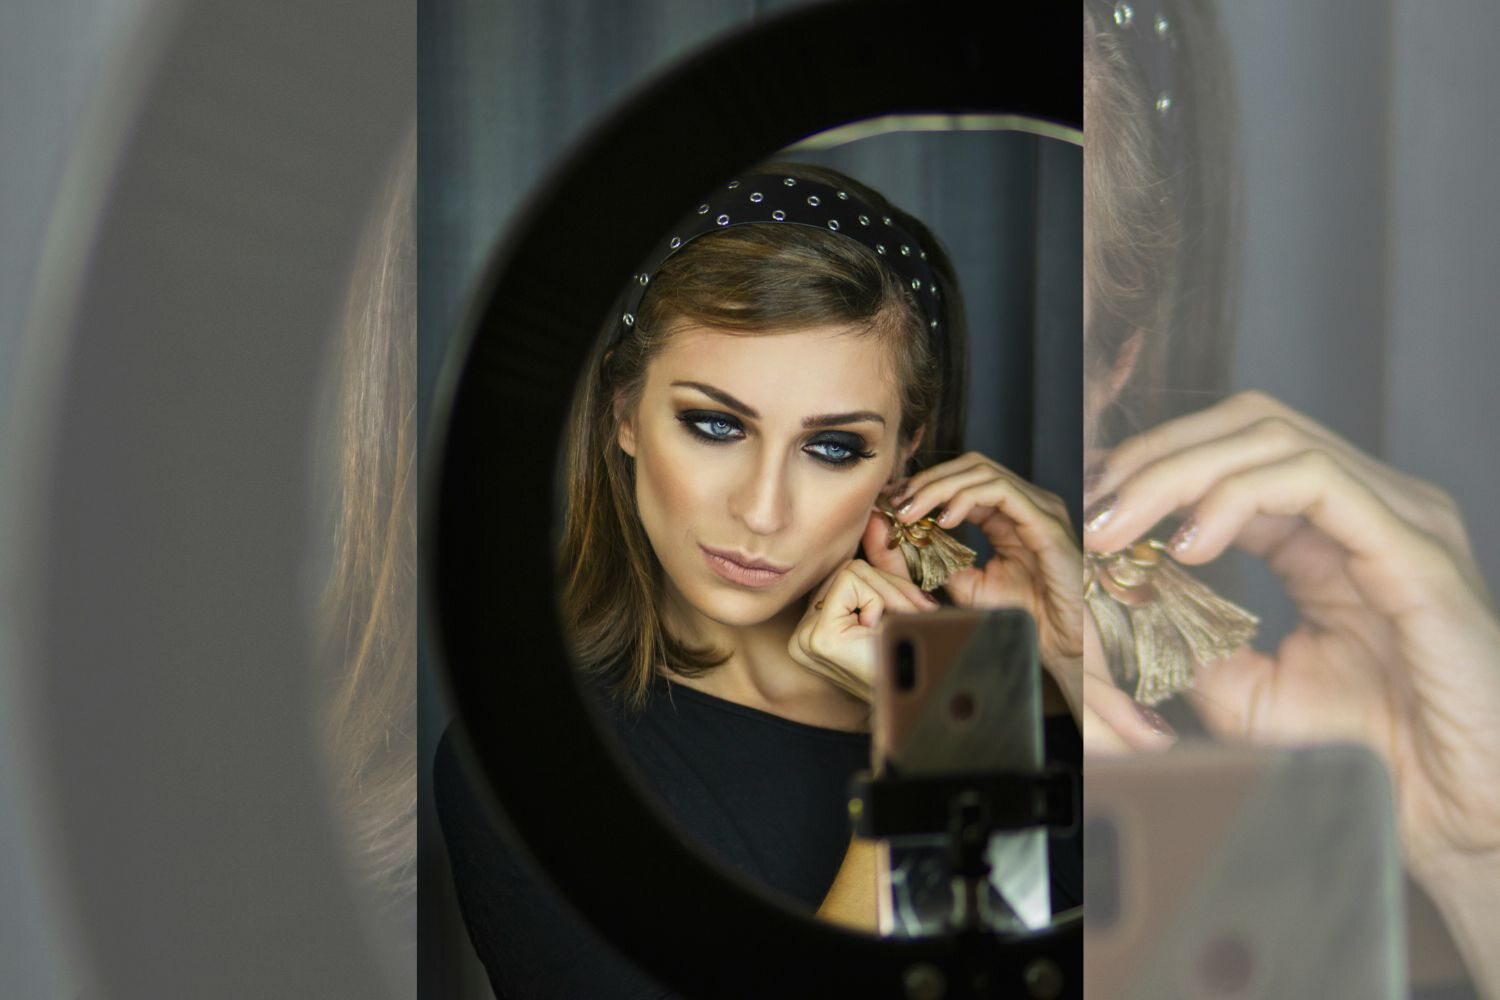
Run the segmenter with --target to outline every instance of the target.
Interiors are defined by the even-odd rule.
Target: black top
[[[640,714],[627,713],[595,688],[595,699],[646,786],[655,791],[669,814],[718,861],[800,900],[812,913],[826,896],[847,851],[850,836],[846,789],[853,772],[870,767],[870,736],[799,723],[661,679]],[[639,972],[590,929],[553,890],[520,861],[470,791],[468,774],[446,732],[439,743],[434,768],[434,797],[449,852],[459,903],[471,940],[500,1000],[536,1000],[553,997],[625,998],[635,1000],[673,996],[668,989]],[[1077,905],[1081,897],[1081,854],[1077,845],[1053,841],[1052,893],[1057,911]],[[1080,751],[1077,731],[1067,719],[1047,727],[1048,757],[1078,762]]]

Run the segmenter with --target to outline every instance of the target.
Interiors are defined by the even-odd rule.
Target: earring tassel
[[[924,591],[931,592],[944,584],[954,572],[974,565],[978,553],[958,541],[938,526],[933,518],[925,517],[910,524],[904,524],[898,520],[893,510],[881,508],[881,512],[890,520],[891,526],[887,541],[887,549],[900,548],[911,578]]]
[[[1103,555],[1090,555],[1086,593],[1112,673],[1121,684],[1135,684],[1135,699],[1152,706],[1191,686],[1197,668],[1226,658],[1254,637],[1259,618],[1222,598],[1179,567],[1157,540],[1145,540],[1124,551]]]

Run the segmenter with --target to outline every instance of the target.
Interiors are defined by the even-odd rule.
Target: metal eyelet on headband
[[[633,327],[634,323],[634,316],[629,313],[625,313],[622,317],[622,321],[626,327]]]
[[[650,276],[647,274],[643,273],[638,276],[638,282],[643,287],[649,284]]]
[[[815,195],[810,195],[807,199],[807,203],[809,206],[816,207],[820,205],[820,199]]]
[[[730,221],[730,217],[726,214],[721,214],[716,218],[716,223],[720,226],[726,226]]]
[[[727,186],[727,189],[732,190],[737,189],[740,185],[740,181],[736,180],[730,181]]]
[[[892,226],[892,221],[891,217],[887,216],[883,216],[882,219],[884,225],[888,226]]]
[[[877,253],[884,255],[886,252],[885,246],[882,244],[877,244],[876,247]]]
[[[864,226],[868,226],[870,222],[870,218],[866,215],[862,214],[858,216],[858,221],[860,225]]]
[[[753,203],[759,203],[763,201],[763,194],[760,192],[754,192],[749,196],[749,200]]]
[[[847,192],[840,190],[842,191],[838,191],[836,196],[841,200],[848,200],[848,196]]]
[[[669,247],[674,250],[680,248],[683,242],[681,238],[676,235],[669,240]]]
[[[796,178],[788,177],[783,180],[786,187],[795,187],[797,182]]]
[[[912,289],[915,291],[921,291],[922,282],[918,279],[912,279]]]
[[[828,219],[827,224],[829,230],[838,231],[840,227],[838,220],[834,219]]]
[[[911,252],[911,249],[909,245],[901,245],[900,251],[902,256],[910,256]]]
[[[783,210],[777,209],[772,212],[772,218],[776,221],[782,221],[786,218],[786,214]]]
[[[697,212],[699,215],[706,214],[710,210],[710,206],[706,203],[699,205]]]
[[[1113,14],[1116,25],[1123,28],[1127,28],[1133,23],[1134,11],[1130,4],[1123,2],[1117,2],[1114,7]]]

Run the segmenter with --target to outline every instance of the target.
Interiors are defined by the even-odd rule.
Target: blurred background
[[[1500,415],[1492,385],[1500,344],[1493,331],[1500,257],[1500,206],[1491,181],[1500,131],[1491,70],[1500,24],[1486,0],[1265,0],[1223,6],[1241,102],[1245,218],[1239,326],[1232,385],[1263,387],[1406,471],[1442,485],[1464,505],[1476,550],[1492,584],[1500,573],[1500,523],[1487,516],[1500,491],[1492,428]],[[271,143],[226,142],[221,153],[248,180],[282,177],[295,141],[233,122],[271,122],[328,94],[313,67],[350,73],[331,108],[392,106],[380,78],[411,85],[393,46],[331,3],[263,4],[248,33],[233,5],[143,0],[11,0],[0,6],[0,435],[47,430],[67,405],[86,417],[100,396],[19,400],[20,358],[56,329],[28,332],[49,237],[91,205],[59,199],[70,167],[91,164],[108,176],[125,136],[86,115],[125,80],[147,77],[182,97],[228,53],[245,52],[234,87],[204,91],[203,115]],[[424,419],[438,365],[484,252],[556,156],[636,83],[706,40],[787,6],[772,2],[636,2],[531,1],[372,6],[381,24],[421,58],[420,413]],[[149,774],[161,797],[114,801],[117,812],[135,812],[129,843],[105,825],[75,831],[66,851],[36,836],[64,788],[76,788],[78,762],[38,752],[26,720],[53,720],[57,689],[99,683],[95,725],[65,734],[98,768],[133,745],[166,744],[158,716],[109,711],[121,692],[154,692],[153,663],[118,655],[96,679],[61,672],[47,700],[32,681],[50,663],[19,656],[17,634],[29,615],[28,589],[10,581],[0,614],[0,997],[76,998],[101,938],[64,939],[62,927],[93,905],[162,920],[155,935],[121,923],[120,940],[137,946],[137,985],[172,981],[212,937],[213,917],[186,909],[189,886],[122,882],[104,902],[55,874],[63,859],[95,855],[123,870],[193,842],[203,854],[181,855],[182,883],[208,872],[216,842],[197,834],[188,807],[167,820],[150,809],[171,799],[221,804],[231,792],[271,794],[237,771],[165,768]],[[1051,161],[1027,139],[991,138],[1000,149],[959,155],[926,138],[859,172],[933,225],[956,252],[971,235],[1027,231],[1000,181],[1030,184],[1077,167]],[[233,855],[238,887],[261,885],[253,918],[232,924],[241,951],[269,966],[255,945],[287,940],[276,915],[299,913],[285,873],[297,868],[299,830],[316,846],[325,823],[314,791],[280,803],[280,832],[264,851]],[[422,931],[434,997],[483,995],[451,904],[434,823],[422,823]],[[292,404],[262,450],[239,438],[249,459],[283,450],[284,470],[301,468],[314,433],[314,378],[278,378],[291,353],[216,386],[268,411]],[[177,340],[150,355],[151,370],[116,366],[117,382],[148,384],[171,421],[187,422],[203,360]],[[310,685],[293,684],[282,699],[214,698],[213,712],[249,714],[237,732],[240,750],[297,730]],[[378,168],[334,157],[354,184],[315,170],[304,193],[349,210],[332,235],[352,245],[360,205],[368,212]],[[347,254],[331,250],[288,303],[310,310],[291,331],[322,330],[347,278]],[[134,488],[135,514],[199,484],[201,464],[169,451]],[[220,32],[195,61],[138,33],[142,20],[168,14]],[[1041,278],[1023,268],[964,279],[971,306],[989,294],[998,317],[1017,307],[1015,284]],[[253,271],[287,248],[220,225],[222,262]],[[275,508],[308,559],[327,544],[303,526],[315,501],[306,494]],[[289,787],[317,771],[309,740],[292,740],[270,773]],[[425,671],[421,676],[424,770],[446,714]],[[1244,568],[1255,606],[1275,630],[1280,597],[1254,566]],[[0,482],[12,487],[48,458],[5,447]],[[244,635],[205,618],[198,648],[227,647]],[[199,346],[244,333],[240,326],[199,324]],[[93,572],[123,571],[124,551],[93,551]],[[157,268],[163,287],[188,280],[181,255]],[[64,373],[103,363],[85,351],[57,356]],[[339,59],[366,57],[369,45],[381,54],[362,76]],[[283,987],[316,963],[313,954],[287,964]],[[121,320],[143,346],[167,333]],[[273,58],[255,49],[269,38],[298,39]],[[1051,450],[1032,442],[1029,457],[1040,480]],[[973,216],[943,206],[985,191]],[[185,687],[179,709],[186,716],[208,687]],[[246,118],[246,94],[281,103]],[[96,514],[99,537],[134,529]],[[14,560],[17,523],[8,520],[4,558]],[[1031,363],[1041,366],[1052,341],[1038,338]],[[305,468],[284,481],[310,495]],[[336,878],[299,891],[340,893]],[[99,466],[100,483],[131,469]],[[387,146],[373,131],[356,151]],[[156,72],[175,58],[177,76]],[[249,558],[238,544],[224,558]]]
[[[1240,303],[1230,387],[1263,389],[1402,471],[1438,484],[1456,497],[1464,511],[1476,554],[1492,587],[1500,576],[1500,522],[1486,514],[1500,498],[1500,468],[1492,435],[1500,410],[1492,376],[1500,361],[1495,319],[1500,302],[1500,206],[1490,174],[1500,155],[1500,123],[1486,56],[1500,43],[1500,20],[1484,0],[1331,0],[1315,4],[1271,1],[1219,4],[1239,90],[1241,134],[1239,165],[1244,197]],[[1291,609],[1267,570],[1248,558],[1242,564],[1248,604],[1266,619],[1265,636],[1279,635],[1292,625]]]

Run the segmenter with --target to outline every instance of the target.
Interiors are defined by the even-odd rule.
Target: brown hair
[[[333,667],[335,683],[328,717],[337,787],[345,815],[352,821],[356,838],[356,861],[388,898],[405,898],[415,891],[416,809],[416,410],[415,131],[408,137],[357,253],[340,344],[337,427],[339,472],[333,571],[322,598],[324,657]]]
[[[1145,80],[1107,14],[1094,2],[1084,4],[1084,171],[1085,287],[1094,311],[1086,337],[1086,390],[1108,374],[1132,334],[1144,338],[1126,396],[1114,409],[1105,438],[1121,436],[1135,426],[1152,423],[1185,408],[1178,396],[1223,391],[1233,338],[1235,238],[1238,231],[1238,190],[1231,171],[1235,130],[1233,87],[1227,51],[1212,5],[1202,0],[1162,0],[1160,10],[1172,27],[1175,86],[1170,117],[1158,114]]]
[[[901,441],[909,442],[925,431],[914,464],[961,450],[966,333],[960,295],[950,260],[927,228],[866,187],[828,168],[786,163],[766,165],[763,169],[845,188],[897,221],[927,249],[943,309],[939,335],[931,335],[907,287],[870,250],[847,236],[795,225],[745,225],[702,236],[670,259],[653,278],[632,330],[612,350],[602,336],[573,402],[566,458],[566,506],[560,550],[563,613],[577,658],[585,670],[605,676],[616,696],[639,706],[660,669],[695,677],[722,663],[726,654],[685,644],[665,630],[657,608],[662,571],[641,524],[635,501],[633,461],[617,445],[616,399],[632,404],[644,385],[647,368],[677,327],[687,321],[747,333],[846,323],[890,344],[902,396]]]

